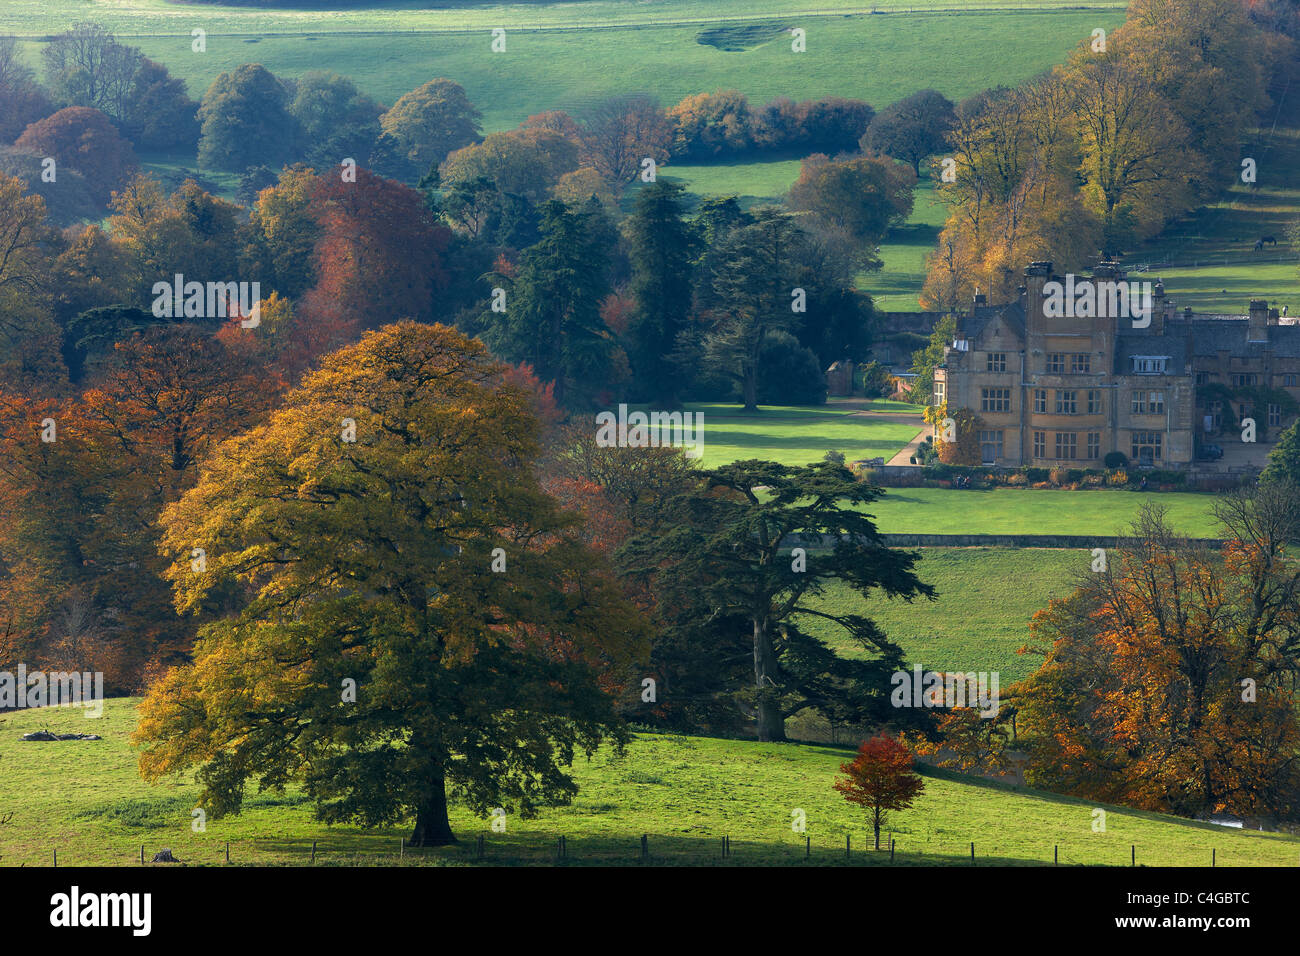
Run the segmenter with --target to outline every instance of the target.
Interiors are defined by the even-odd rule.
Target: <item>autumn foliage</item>
[[[913,757],[911,752],[895,738],[882,733],[861,743],[857,756],[852,762],[840,764],[845,778],[836,780],[833,787],[849,801],[863,808],[870,814],[875,838],[875,848],[880,849],[880,831],[890,812],[909,809],[924,789],[924,780],[912,771]]]

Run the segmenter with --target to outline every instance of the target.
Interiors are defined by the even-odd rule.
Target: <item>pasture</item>
[[[1210,512],[1215,496],[1205,493],[1179,492],[1148,493],[1118,489],[1077,490],[994,487],[988,490],[935,488],[890,488],[884,497],[867,507],[876,517],[879,531],[893,533],[973,534],[1042,534],[1097,535],[1099,539],[1124,533],[1144,503],[1163,506],[1175,531],[1190,537],[1215,537],[1218,531]]]
[[[823,459],[827,452],[841,451],[847,460],[881,457],[887,459],[906,446],[923,426],[919,408],[896,402],[872,402],[864,415],[860,404],[829,403],[823,406],[761,406],[758,414],[745,414],[734,404],[693,403],[686,406],[687,410],[703,415],[704,448],[701,463],[708,468],[740,460],[757,458],[789,465],[803,465]]]
[[[225,843],[230,842],[231,865],[308,865],[314,840],[318,843],[317,865],[467,864],[474,862],[474,840],[485,837],[485,865],[554,864],[558,836],[567,837],[569,865],[638,863],[641,834],[647,835],[651,864],[721,864],[721,836],[732,837],[731,864],[845,865],[845,834],[852,836],[852,865],[890,865],[888,852],[869,852],[867,818],[831,788],[840,763],[851,758],[848,749],[639,733],[621,757],[605,748],[573,765],[579,792],[571,806],[544,810],[532,821],[508,817],[504,834],[462,807],[453,807],[452,824],[462,844],[442,849],[400,851],[406,826],[369,830],[314,822],[310,804],[298,793],[251,795],[241,815],[207,821],[202,833],[192,827],[198,787],[180,778],[152,786],[139,778],[127,737],[134,725],[134,700],[110,700],[101,719],[90,720],[71,708],[19,712],[0,723],[0,763],[7,781],[0,808],[14,818],[0,829],[0,866],[49,866],[57,848],[60,865],[137,866],[142,843],[148,856],[165,846],[189,865],[224,865]],[[1051,865],[1054,845],[1060,847],[1060,864],[1128,866],[1132,844],[1142,865],[1207,866],[1213,849],[1219,865],[1294,865],[1300,842],[1282,835],[1231,829],[1107,805],[1106,833],[1092,832],[1094,803],[937,770],[926,774],[926,789],[912,810],[896,814],[888,827],[897,841],[896,865],[969,865],[969,842],[974,841],[979,862],[1013,865]],[[20,734],[45,727],[62,732],[95,732],[103,741],[34,743],[19,741]],[[806,814],[806,834],[792,831],[792,810]],[[811,840],[812,856],[805,860],[805,837]]]
[[[845,0],[772,0],[756,9],[749,0],[669,0],[652,5],[601,0],[579,3],[445,4],[439,9],[421,9],[418,3],[360,4],[318,12],[304,8],[272,10],[158,0],[8,0],[0,9],[0,33],[27,37],[26,54],[35,61],[43,38],[83,18],[102,23],[183,78],[197,99],[218,74],[246,62],[259,62],[280,75],[295,76],[312,69],[330,69],[352,77],[364,91],[386,103],[437,75],[457,79],[483,113],[486,132],[511,127],[546,108],[580,112],[604,97],[635,91],[651,92],[667,106],[694,92],[735,88],[758,100],[836,95],[864,98],[878,107],[929,85],[956,99],[993,85],[1018,82],[1061,61],[1075,43],[1099,26],[1110,29],[1122,21],[1123,3],[1100,3],[1083,10],[1060,0],[999,4],[1001,12],[978,12],[978,5],[931,2],[850,3]],[[716,30],[734,22],[771,24],[756,41],[718,42]],[[787,29],[798,25],[808,31],[807,53],[793,54]],[[506,52],[491,52],[492,28],[507,29]],[[191,30],[207,31],[206,53],[191,52]],[[889,13],[906,7],[926,9],[921,13]]]
[[[1032,614],[1071,591],[1075,579],[1089,571],[1091,552],[1081,550],[982,548],[919,548],[916,574],[937,591],[934,601],[921,598],[911,602],[875,595],[865,600],[841,582],[830,585],[814,607],[834,614],[861,613],[875,621],[893,642],[902,647],[909,663],[922,665],[926,670],[999,672],[1002,689],[1034,672],[1042,658],[1016,652],[1030,640],[1029,623]],[[803,625],[847,656],[863,655],[861,648],[845,640],[841,630],[822,621],[810,620]]]

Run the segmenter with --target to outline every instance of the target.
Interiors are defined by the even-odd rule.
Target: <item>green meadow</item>
[[[0,866],[49,866],[57,850],[59,865],[138,865],[142,844],[148,858],[164,846],[189,865],[224,865],[227,842],[231,865],[308,865],[316,843],[316,865],[463,865],[475,862],[475,839],[484,836],[484,865],[555,864],[558,837],[568,841],[568,864],[638,865],[641,835],[646,835],[651,864],[723,864],[720,837],[731,836],[731,864],[889,865],[889,853],[869,851],[867,818],[831,788],[841,763],[851,758],[849,749],[638,733],[621,757],[606,748],[573,766],[579,791],[571,806],[545,810],[532,821],[507,816],[505,833],[492,831],[488,821],[456,806],[450,816],[461,845],[417,851],[400,849],[406,826],[367,831],[351,826],[327,826],[313,819],[310,805],[299,793],[249,795],[244,813],[207,822],[197,833],[193,816],[199,788],[184,778],[152,785],[139,778],[128,736],[134,724],[134,700],[108,701],[103,717],[92,721],[71,708],[19,712],[0,723],[0,764],[7,784],[0,798],[0,811],[14,815],[0,830]],[[925,771],[926,789],[911,810],[895,814],[887,828],[896,841],[895,865],[968,865],[972,840],[980,863],[1050,866],[1057,846],[1061,865],[1128,866],[1131,845],[1144,866],[1207,866],[1214,851],[1218,865],[1295,865],[1300,842],[1287,836],[1223,828],[1153,813],[1106,806],[1106,832],[1093,833],[1094,810],[1098,804],[944,771]],[[60,732],[98,732],[102,741],[22,743],[20,734],[45,727]],[[806,834],[792,829],[796,809],[804,811]],[[846,861],[845,836],[850,836],[854,853]]]
[[[859,408],[832,403],[824,406],[761,406],[758,414],[743,414],[735,404],[689,404],[687,409],[703,416],[704,443],[702,464],[709,468],[739,460],[758,458],[790,465],[803,465],[823,459],[827,452],[836,451],[843,453],[848,461],[879,457],[889,458],[907,445],[923,426],[917,407],[895,402],[881,402],[870,405],[872,410],[892,417],[880,418],[858,414]]]
[[[1082,11],[1052,0],[1019,11],[1020,4],[1001,4],[1001,12],[977,12],[964,4],[875,4],[882,10],[929,6],[929,12],[871,15],[869,3],[772,1],[755,14],[752,2],[673,0],[652,5],[612,2],[449,5],[430,11],[411,4],[363,5],[341,11],[271,10],[137,0],[110,3],[79,0],[9,0],[0,9],[0,33],[28,36],[27,53],[34,59],[41,45],[36,39],[90,18],[117,32],[185,80],[196,99],[220,72],[255,61],[289,77],[314,69],[330,69],[353,77],[364,91],[387,103],[436,75],[460,81],[483,112],[486,131],[511,127],[546,108],[582,111],[605,96],[646,90],[668,105],[691,93],[735,87],[758,101],[831,95],[861,97],[879,107],[929,85],[956,99],[997,83],[1016,83],[1063,60],[1070,49],[1097,26],[1110,29],[1122,21],[1122,4],[1099,4]],[[793,54],[787,27],[807,29],[807,53]],[[507,29],[506,53],[491,53],[491,28]],[[729,22],[768,24],[771,31],[742,30],[729,42]],[[207,30],[207,52],[191,52],[191,30]]]
[[[1034,613],[1071,591],[1075,580],[1090,570],[1091,554],[1088,550],[980,548],[914,548],[919,557],[915,570],[919,578],[936,589],[935,600],[921,598],[910,602],[873,595],[865,600],[841,582],[830,585],[815,607],[836,614],[861,613],[872,619],[904,650],[907,660],[928,670],[999,672],[1002,688],[1030,675],[1042,659],[1017,652],[1030,640],[1029,621]],[[848,656],[863,654],[860,647],[844,640],[840,629],[820,621],[809,621],[805,626]]]
[[[1178,533],[1191,537],[1215,537],[1218,530],[1211,513],[1215,496],[1207,493],[1177,492],[1148,493],[1118,489],[1087,490],[996,488],[986,490],[935,488],[893,488],[866,509],[876,516],[879,531],[893,533],[972,534],[1048,534],[1097,535],[1099,540],[1124,533],[1143,504],[1148,503],[1166,508],[1169,522]]]

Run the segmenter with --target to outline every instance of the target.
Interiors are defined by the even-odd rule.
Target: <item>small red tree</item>
[[[841,770],[848,779],[837,779],[834,786],[849,802],[859,805],[871,812],[876,850],[880,850],[880,830],[890,811],[910,809],[913,801],[924,789],[924,781],[912,771],[912,753],[895,738],[882,733],[862,743],[854,762],[841,764]]]

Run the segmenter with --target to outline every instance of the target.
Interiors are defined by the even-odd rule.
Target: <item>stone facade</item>
[[[1236,398],[1230,411],[1219,406],[1227,394],[1207,387],[1280,389],[1300,399],[1300,325],[1284,324],[1266,302],[1252,301],[1247,315],[1196,315],[1188,309],[1178,313],[1159,282],[1149,282],[1149,308],[1144,314],[1118,306],[1112,290],[1131,281],[1112,263],[1099,264],[1091,277],[1057,276],[1048,262],[1036,262],[1028,268],[1017,300],[993,307],[976,295],[971,311],[959,314],[957,333],[935,375],[935,404],[969,408],[981,417],[981,451],[986,464],[1099,467],[1107,454],[1118,450],[1135,463],[1178,469],[1193,462],[1201,442],[1221,444],[1241,441],[1237,434],[1215,437],[1223,417],[1249,403]],[[1259,412],[1259,442],[1272,441],[1291,420],[1285,403],[1266,403],[1268,410]],[[1068,317],[1060,316],[1063,287],[1065,300],[1082,306]]]

